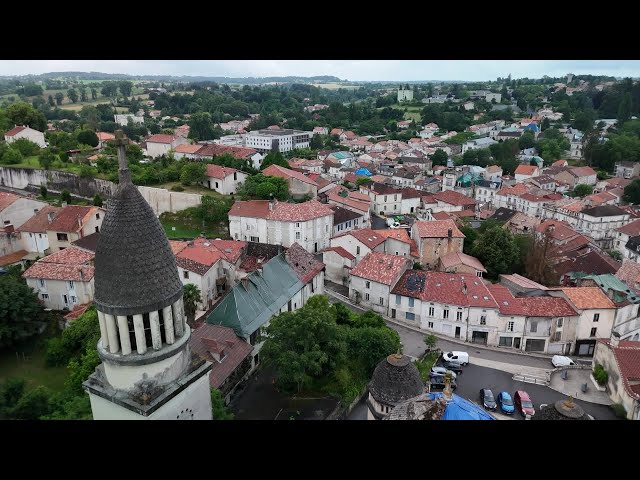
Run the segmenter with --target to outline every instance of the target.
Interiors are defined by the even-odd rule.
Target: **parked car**
[[[497,403],[500,408],[501,412],[507,414],[513,414],[515,410],[514,406],[513,401],[509,393],[505,391],[501,391],[496,400]]]
[[[443,366],[433,366],[431,369],[431,373],[437,375],[445,375],[448,370],[451,370]],[[457,377],[457,374],[452,370],[452,374],[454,381]]]
[[[455,351],[443,353],[443,361],[452,361],[460,363],[463,367],[469,363],[469,356],[467,352]]]
[[[493,392],[489,389],[480,389],[480,401],[484,408],[489,409],[487,410],[495,411],[497,407],[493,394]]]
[[[525,391],[519,390],[514,393],[513,401],[517,410],[524,416],[528,415],[533,417],[535,414],[535,410],[532,402],[527,392]]]
[[[551,361],[553,366],[557,368],[557,367],[566,366],[572,366],[576,364],[569,357],[558,355],[554,355]]]
[[[430,378],[429,378],[431,390],[440,390],[444,389],[446,385],[445,383],[445,379],[444,375],[430,374]],[[456,390],[457,386],[455,379],[452,379],[451,386],[452,390]]]
[[[463,373],[463,369],[461,364],[457,362],[453,362],[445,361],[443,362],[442,363],[442,367],[453,372],[457,375],[461,375]]]

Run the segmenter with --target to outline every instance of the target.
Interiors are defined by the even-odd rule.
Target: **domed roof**
[[[575,403],[572,398],[565,400],[559,400],[552,404],[548,405],[543,408],[539,409],[533,417],[533,420],[590,420],[589,416],[584,411],[581,406]]]
[[[391,420],[495,420],[495,418],[481,407],[453,393],[451,400],[447,402],[443,396],[443,392],[432,392],[434,393],[423,394],[415,398],[410,399],[397,405],[390,413],[386,419]]]
[[[133,315],[158,310],[171,304],[181,297],[183,288],[179,277],[175,259],[164,231],[150,206],[131,182],[123,147],[119,150],[120,164],[120,181],[115,194],[109,201],[107,212],[103,221],[94,261],[95,269],[95,302],[99,311],[114,315]]]
[[[419,372],[416,366],[410,361],[409,357],[398,354],[392,354],[378,364],[373,373],[372,379],[369,385],[369,390],[375,400],[383,404],[390,405],[395,405],[401,402],[416,396],[423,392],[424,386]]]

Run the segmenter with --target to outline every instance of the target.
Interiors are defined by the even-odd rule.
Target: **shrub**
[[[627,419],[627,413],[625,407],[621,404],[612,404],[614,405],[610,405],[610,407],[613,411],[615,415],[619,418],[623,419]]]
[[[70,190],[64,189],[61,193],[61,200],[68,203],[71,203],[71,195],[69,191]]]
[[[596,364],[596,365],[593,371],[593,375],[595,380],[601,385],[606,385],[606,384],[608,380],[608,374],[604,368],[601,364]]]
[[[179,192],[183,192],[184,190],[185,189],[181,186],[179,185],[175,185],[171,187],[171,191]]]
[[[40,189],[40,193],[42,197],[43,198],[47,198],[48,191],[46,187],[47,186],[41,185]]]
[[[432,334],[431,334],[424,336],[424,341],[429,350],[433,349],[436,345],[438,340],[436,336]]]

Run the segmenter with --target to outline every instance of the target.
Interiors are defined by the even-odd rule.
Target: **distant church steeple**
[[[121,131],[117,131],[115,142],[118,150],[119,182],[115,195],[109,201],[95,255],[95,302],[98,313],[101,336],[97,347],[102,363],[83,385],[90,397],[94,419],[212,419],[208,373],[212,365],[191,354],[189,347],[190,327],[186,324],[182,295],[183,289],[170,245],[159,221],[132,181],[125,150],[128,140]]]

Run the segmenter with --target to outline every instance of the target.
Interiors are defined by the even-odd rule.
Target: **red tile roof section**
[[[331,238],[338,238],[343,236],[350,235],[358,240],[366,246],[372,250],[379,245],[383,243],[386,239],[386,235],[378,233],[378,230],[373,230],[369,228],[365,228],[363,229],[359,229],[353,230],[337,235]]]
[[[391,286],[401,273],[404,270],[411,267],[412,261],[406,257],[391,255],[379,252],[370,252],[365,256],[351,272],[351,276],[359,277],[364,279]]]
[[[16,201],[22,197],[19,196],[15,194],[6,192],[0,192],[0,211],[2,211],[11,205]]]
[[[9,266],[7,265],[12,265],[21,261],[23,257],[30,253],[25,250],[20,250],[0,257],[0,267]]]
[[[196,144],[181,144],[176,147],[175,150],[176,153],[194,154],[199,151],[202,147],[202,145]]]
[[[69,205],[69,206],[63,208],[49,225],[46,230],[61,232],[76,232],[81,229],[84,224],[84,219],[89,215],[95,214],[98,210],[98,207]]]
[[[448,268],[453,267],[459,265],[465,265],[475,269],[486,273],[486,270],[482,263],[475,257],[459,252],[452,252],[440,258],[440,260],[444,268]]]
[[[417,229],[420,238],[441,238],[448,237],[448,232],[450,228],[452,231],[452,238],[465,238],[465,236],[458,228],[453,220],[448,219],[446,220],[420,221],[414,223]]]
[[[500,309],[500,313],[504,315],[517,315],[535,317],[577,316],[578,314],[564,298],[556,297],[514,297],[511,293],[505,286],[497,284],[489,284],[487,287],[493,296]]]
[[[94,259],[95,253],[72,246],[47,256],[37,261],[39,262],[74,265],[82,264],[86,264]]]
[[[237,171],[239,171],[235,169],[230,167],[225,167],[217,165],[211,164],[207,164],[206,176],[212,178],[223,179]]]
[[[13,128],[5,133],[5,136],[9,136],[10,137],[15,135],[18,133],[19,133],[27,128],[26,126],[17,126]]]
[[[274,201],[273,211],[269,210],[269,200],[254,200],[252,201],[238,201],[233,204],[228,216],[239,216],[255,218],[263,218],[269,220],[292,222],[307,221],[326,216],[333,216],[333,211],[330,207],[315,200],[297,204],[284,202]]]
[[[257,153],[257,150],[251,148],[232,146],[228,146],[216,144],[209,144],[202,147],[196,154],[201,157],[211,157],[220,156],[224,154],[229,154],[238,159],[246,159],[250,158]]]
[[[287,179],[290,178],[294,178],[300,181],[317,187],[318,183],[303,174],[293,170],[285,168],[281,166],[272,164],[261,172],[263,175],[270,176],[278,177]]]
[[[94,267],[81,262],[83,255],[89,255],[90,253],[73,247],[69,247],[53,255],[37,261],[21,275],[25,278],[30,278],[56,280],[75,281],[88,282],[94,277]],[[66,263],[52,263],[50,257],[67,252],[67,258],[63,255],[55,258]],[[70,263],[73,258],[77,258],[79,263]],[[68,252],[72,250],[76,250],[76,252]]]
[[[170,144],[177,138],[173,135],[161,134],[155,134],[146,139],[147,144],[148,143],[153,143]]]
[[[610,339],[598,339],[598,342],[603,343],[613,350],[614,356],[622,377],[625,389],[630,396],[636,399],[640,399],[640,389],[638,384],[632,385],[630,381],[637,382],[640,378],[640,342],[636,341],[620,341],[617,347],[611,346]]]
[[[336,253],[342,257],[346,258],[350,260],[354,260],[356,257],[342,247],[338,246],[334,247],[329,247],[324,249],[323,252],[326,251],[332,251]]]
[[[471,206],[475,207],[476,203],[474,199],[455,191],[448,190],[446,191],[439,192],[433,195],[437,200],[446,203],[453,205],[465,207],[466,206]]]
[[[242,363],[249,355],[253,349],[251,345],[245,341],[239,338],[231,328],[217,325],[210,325],[206,323],[192,331],[189,341],[190,348],[203,359],[212,363],[212,368],[209,375],[210,384],[212,388],[219,388],[224,382]],[[216,360],[210,352],[212,351],[225,358],[221,363]]]
[[[630,236],[636,236],[640,235],[640,220],[636,220],[623,226],[616,229],[617,233],[618,232],[624,233]]]
[[[488,308],[497,308],[496,303],[481,279],[471,274],[448,273],[438,272],[429,272],[417,270],[410,270],[405,272],[390,293],[417,298],[423,301],[441,303],[446,305],[465,306],[474,306]],[[409,282],[410,278],[420,280],[414,284],[423,287],[412,290],[410,286],[415,282]]]
[[[308,252],[297,243],[295,243],[290,246],[285,253],[285,259],[289,265],[295,272],[299,279],[305,284],[311,282],[315,276],[319,274],[325,267],[324,263],[315,259],[314,255]]]
[[[612,309],[616,308],[615,304],[607,297],[599,287],[568,287],[560,289],[578,309]]]
[[[519,164],[514,173],[516,175],[533,175],[540,169],[536,166]]]

